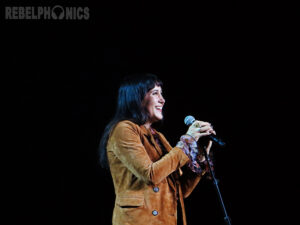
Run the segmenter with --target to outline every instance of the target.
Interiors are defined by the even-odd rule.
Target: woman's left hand
[[[210,140],[209,139],[207,146],[204,147],[206,147],[206,151],[207,155],[209,155],[212,145],[212,141]],[[213,127],[210,123],[209,125],[210,129],[209,127],[208,132],[211,134],[217,135],[216,134],[215,130],[213,130]],[[205,159],[204,155],[203,158],[201,161],[204,161]],[[204,149],[201,150],[204,151]]]

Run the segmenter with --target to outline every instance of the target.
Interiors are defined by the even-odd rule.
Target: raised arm
[[[147,183],[159,184],[159,183],[170,174],[186,164],[189,160],[188,156],[181,149],[177,147],[173,148],[169,153],[165,154],[162,158],[155,162],[150,159],[141,141],[140,135],[137,128],[129,121],[123,121],[118,124],[113,131],[109,141],[110,148],[118,159],[138,178],[143,180]]]

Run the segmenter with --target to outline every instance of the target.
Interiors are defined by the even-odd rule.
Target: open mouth
[[[162,112],[162,108],[164,107],[161,106],[157,106],[155,107],[158,111]]]

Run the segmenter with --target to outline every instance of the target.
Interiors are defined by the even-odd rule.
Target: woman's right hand
[[[186,134],[192,136],[197,142],[201,136],[207,136],[211,134],[215,134],[216,136],[216,132],[213,129],[212,125],[210,123],[202,121],[198,121],[196,120],[189,128]]]

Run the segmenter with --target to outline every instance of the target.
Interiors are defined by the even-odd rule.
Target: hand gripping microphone
[[[207,136],[207,137],[211,140],[219,145],[219,146],[224,147],[225,145],[225,143],[216,137],[216,136],[212,134]],[[186,116],[184,120],[184,123],[188,126],[192,125],[195,120],[195,118],[193,116],[189,115],[190,116]]]

